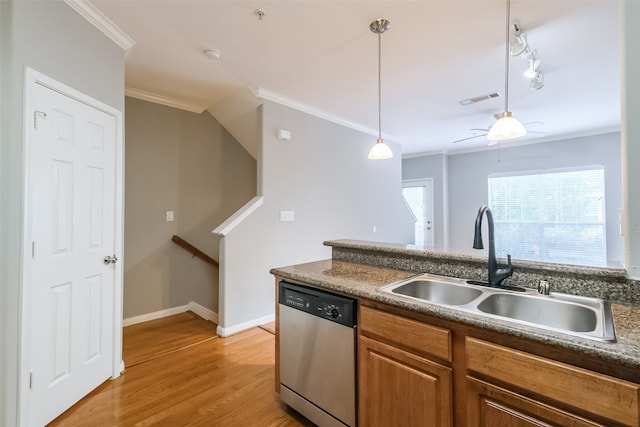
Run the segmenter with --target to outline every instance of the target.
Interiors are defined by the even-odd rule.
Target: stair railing
[[[190,253],[194,256],[202,260],[207,263],[216,267],[219,267],[219,262],[206,254],[183,239],[176,235],[173,235],[171,240],[178,245]]]

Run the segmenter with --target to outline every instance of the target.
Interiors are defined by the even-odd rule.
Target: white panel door
[[[115,206],[116,118],[110,115],[36,83],[33,88],[34,104],[30,167],[31,199],[31,232],[33,246],[29,310],[30,359],[31,385],[28,407],[28,425],[42,426],[56,417],[112,375],[114,336],[114,297],[115,283],[114,264],[105,264],[104,257],[115,255]]]
[[[415,237],[414,244],[420,247],[430,248],[434,246],[433,211],[433,198],[432,187],[433,183],[431,178],[416,180],[404,180],[402,186],[402,195],[407,205],[416,219],[415,228]]]

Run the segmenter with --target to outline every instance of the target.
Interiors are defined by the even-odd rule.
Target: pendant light
[[[512,139],[526,135],[527,131],[521,122],[514,117],[508,108],[508,99],[509,95],[508,91],[509,73],[510,39],[509,35],[510,25],[510,0],[507,0],[506,19],[506,32],[505,55],[505,107],[504,112],[500,114],[498,121],[490,128],[487,139],[491,141],[496,141]]]
[[[376,142],[369,152],[368,159],[379,160],[392,158],[393,154],[389,146],[385,144],[382,138],[381,125],[381,34],[387,31],[390,27],[390,21],[385,19],[380,18],[373,21],[370,25],[370,30],[374,33],[378,34],[378,138]]]

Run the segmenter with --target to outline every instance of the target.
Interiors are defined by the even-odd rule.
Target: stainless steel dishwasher
[[[356,301],[353,299],[281,280],[279,287],[279,323],[281,400],[319,426],[356,426]]]

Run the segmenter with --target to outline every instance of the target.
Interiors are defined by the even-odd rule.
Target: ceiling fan
[[[457,143],[477,138],[483,137],[488,135],[491,125],[486,128],[470,128],[469,130],[475,134],[472,136],[452,141],[452,143]],[[538,121],[532,121],[534,122],[523,123],[526,129],[528,134],[539,134],[543,136],[547,134],[545,133],[547,132],[530,130],[528,126],[535,126],[533,125],[540,126],[545,124]],[[496,141],[489,141],[489,145],[494,145]]]

